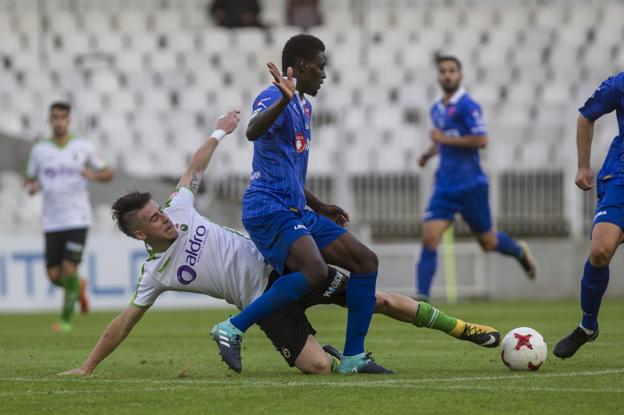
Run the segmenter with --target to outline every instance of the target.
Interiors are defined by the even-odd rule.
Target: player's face
[[[50,115],[49,122],[55,137],[63,137],[67,135],[70,120],[69,117],[69,112],[62,109],[55,108],[51,110]]]
[[[462,79],[462,74],[456,62],[449,60],[447,61],[443,61],[438,64],[438,81],[443,90],[448,93],[452,93],[458,89]]]
[[[304,66],[298,82],[303,82],[303,93],[313,96],[316,96],[325,78],[326,78],[325,69],[327,62],[324,52],[319,51],[316,57],[311,61],[303,63]]]
[[[139,239],[143,239],[149,241],[167,241],[176,240],[178,233],[174,225],[166,214],[162,212],[159,206],[152,200],[148,204],[137,212],[138,234],[136,235]],[[145,237],[139,237],[143,235]]]

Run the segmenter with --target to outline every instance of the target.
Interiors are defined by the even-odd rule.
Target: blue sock
[[[584,271],[581,281],[581,286],[580,301],[583,314],[581,324],[585,329],[593,330],[597,330],[597,318],[602,298],[607,288],[609,277],[609,267],[599,268],[593,267],[588,260],[585,264]]]
[[[430,290],[435,273],[437,264],[437,250],[432,250],[423,246],[418,264],[417,265],[417,280],[418,294],[428,297],[430,296]]]
[[[520,258],[522,254],[522,249],[518,243],[507,234],[503,232],[496,232],[497,241],[497,245],[496,250],[501,253],[505,255],[512,256],[516,258]]]
[[[238,314],[229,320],[235,327],[244,332],[255,323],[276,311],[300,299],[311,291],[311,286],[302,273],[297,272],[282,276],[275,281],[269,290],[268,290],[246,307]]]
[[[351,274],[349,280],[346,293],[346,303],[348,310],[348,315],[344,356],[353,356],[364,352],[364,341],[371,321],[375,306],[376,300],[375,293],[377,272],[366,274]]]

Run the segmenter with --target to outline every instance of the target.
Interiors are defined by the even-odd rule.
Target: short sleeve
[[[143,266],[142,274],[137,283],[136,289],[131,301],[132,305],[143,308],[153,305],[158,296],[163,292],[157,281],[150,276],[149,273],[145,272]]]
[[[270,87],[260,93],[253,103],[252,112],[251,118],[264,111],[275,103],[280,101],[282,97],[282,93],[280,91],[277,87]],[[279,129],[283,126],[285,117],[285,109],[279,116],[269,130],[270,133],[275,131]]]
[[[594,92],[591,97],[587,99],[583,106],[578,111],[586,118],[591,121],[595,121],[603,115],[611,112],[616,109],[618,102],[618,98],[621,93],[617,87],[614,76],[603,82]]]
[[[87,158],[87,165],[91,168],[95,170],[101,170],[107,167],[107,163],[99,156],[94,146],[89,143],[86,148],[87,148],[88,157]]]
[[[186,207],[194,207],[194,196],[193,192],[189,189],[185,187],[180,187],[175,189],[173,193],[170,196],[165,204],[165,208]]]
[[[464,118],[466,125],[468,131],[470,135],[486,135],[487,131],[484,124],[482,116],[482,112],[481,108],[477,103],[471,102],[466,108],[466,113],[464,114]]]
[[[36,178],[39,169],[37,157],[36,152],[36,148],[33,148],[30,153],[26,166],[25,171],[25,176],[29,178]]]

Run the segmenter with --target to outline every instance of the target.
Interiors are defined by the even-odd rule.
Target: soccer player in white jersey
[[[150,193],[132,192],[118,199],[113,205],[113,214],[121,231],[130,236],[146,243],[150,257],[145,263],[134,296],[126,309],[110,323],[82,366],[62,373],[64,375],[89,375],[126,337],[161,293],[171,290],[200,293],[223,299],[241,309],[248,305],[270,287],[280,276],[266,263],[251,240],[239,233],[213,223],[198,213],[194,207],[194,195],[198,188],[202,176],[220,140],[234,130],[239,121],[239,112],[231,111],[217,121],[217,128],[210,137],[195,153],[178,186],[162,210],[152,199]],[[341,355],[332,347],[321,348],[314,336],[315,332],[305,315],[305,309],[315,304],[333,303],[345,306],[345,291],[349,278],[334,269],[330,269],[330,276],[322,289],[313,293],[297,304],[280,311],[260,321],[259,325],[290,365],[295,366],[304,372],[316,374],[328,373],[337,366],[336,361]],[[398,320],[443,331],[459,339],[469,341],[485,347],[498,346],[500,335],[494,328],[464,322],[446,315],[428,304],[418,302],[402,295],[378,292],[376,311]]]
[[[43,228],[45,235],[45,251],[47,274],[52,283],[63,288],[65,292],[60,321],[52,325],[55,331],[72,331],[71,319],[76,303],[80,299],[81,312],[88,312],[88,301],[86,293],[86,281],[78,277],[78,267],[82,259],[88,228],[91,223],[91,207],[88,191],[88,181],[110,181],[114,173],[96,153],[93,145],[84,139],[69,135],[70,114],[71,106],[64,102],[55,102],[50,106],[49,119],[53,136],[39,142],[32,148],[26,169],[25,185],[28,192],[32,195],[42,189],[43,195]]]

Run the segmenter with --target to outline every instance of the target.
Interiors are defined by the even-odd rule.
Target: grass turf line
[[[227,371],[208,335],[210,327],[227,316],[230,310],[150,311],[120,348],[101,364],[93,377],[85,379],[59,378],[54,374],[79,365],[115,313],[97,313],[76,320],[76,331],[66,334],[51,333],[50,328],[55,316],[51,314],[0,315],[0,413],[68,413],[72,411],[107,414],[208,413],[335,413],[348,411],[360,414],[386,413],[489,413],[513,410],[568,414],[572,411],[591,411],[595,413],[620,413],[624,390],[624,330],[620,318],[624,313],[624,301],[613,299],[605,301],[601,313],[601,334],[598,340],[582,349],[572,360],[560,361],[550,353],[555,341],[572,329],[579,315],[577,302],[515,303],[511,302],[471,303],[441,307],[454,315],[472,321],[495,325],[503,334],[517,326],[531,326],[543,334],[549,346],[549,357],[538,373],[512,373],[501,364],[497,349],[490,350],[454,340],[443,334],[392,321],[382,316],[375,316],[367,344],[379,362],[398,371],[396,377],[305,376],[288,367],[257,327],[250,330],[243,344],[244,372],[240,375]],[[331,343],[341,348],[344,340],[345,312],[336,307],[318,307],[309,313],[321,343]]]

